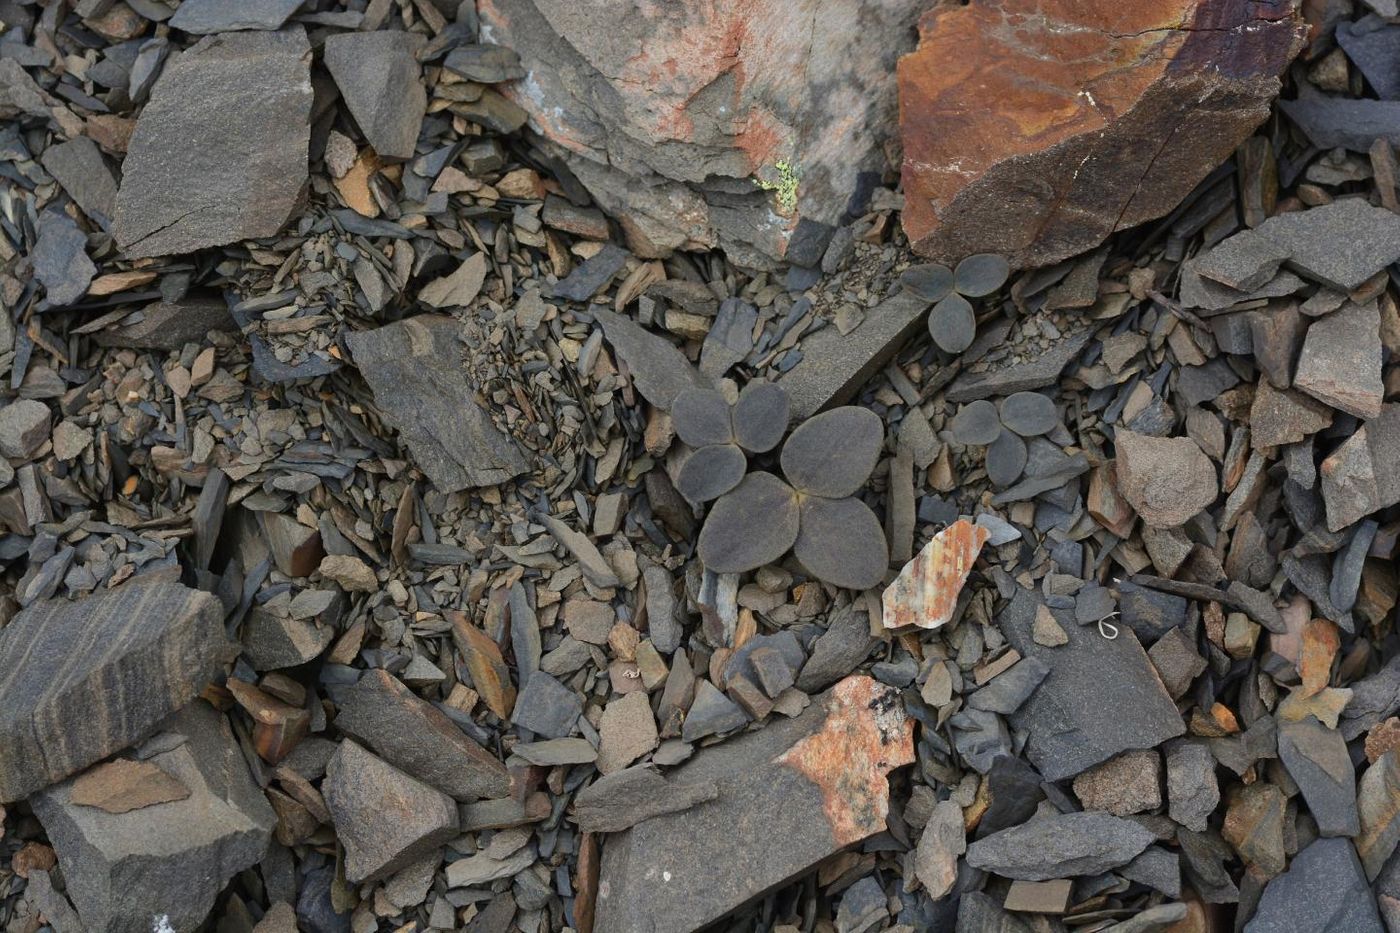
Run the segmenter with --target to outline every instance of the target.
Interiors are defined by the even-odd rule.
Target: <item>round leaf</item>
[[[987,449],[985,465],[988,477],[995,486],[1003,488],[1015,483],[1022,475],[1027,461],[1028,453],[1025,442],[1014,432],[1003,428],[997,438]]]
[[[778,560],[793,544],[798,534],[799,512],[796,496],[791,487],[776,476],[765,472],[756,472],[747,475],[733,490],[719,498],[712,507],[699,537],[698,552],[706,567],[717,573],[737,573],[752,570]]]
[[[813,495],[834,498],[852,495],[866,482],[878,459],[883,441],[883,422],[873,411],[855,406],[844,406],[813,416],[795,429],[784,446],[780,457],[781,467],[789,482],[799,491]]]
[[[952,292],[954,280],[954,274],[948,267],[937,263],[927,263],[912,265],[902,273],[900,279],[902,284],[923,299],[933,302],[941,300]]]
[[[961,407],[950,423],[950,429],[955,442],[965,446],[975,445],[980,446],[988,445],[996,440],[1002,429],[996,406],[988,400],[976,400]]]
[[[794,548],[794,556],[816,578],[835,586],[861,590],[878,585],[884,578],[889,562],[887,542],[879,520],[865,504],[856,498],[826,499],[819,497],[804,497],[801,506],[801,526]]]
[[[736,442],[745,449],[753,453],[764,453],[776,447],[786,432],[790,415],[790,405],[786,391],[775,384],[764,382],[751,382],[741,393],[732,413],[733,432]]]
[[[1005,426],[1023,437],[1032,437],[1047,434],[1059,424],[1059,415],[1054,403],[1049,397],[1037,392],[1024,391],[1013,394],[1002,401],[1000,412],[1002,422]]]
[[[707,502],[720,496],[735,488],[744,477],[747,466],[747,459],[739,448],[731,444],[716,444],[695,449],[678,472],[676,485],[679,492],[693,503]]]
[[[973,298],[982,297],[993,293],[1005,283],[1010,273],[1010,267],[1006,259],[994,254],[977,254],[965,258],[957,266],[954,272],[954,288],[962,295]]]
[[[936,304],[930,313],[928,324],[930,334],[937,345],[947,353],[955,354],[963,352],[971,345],[976,334],[976,321],[972,306],[962,295],[953,293]]]
[[[687,389],[677,396],[672,406],[671,414],[676,433],[685,444],[697,448],[712,445],[729,443],[732,439],[729,405],[719,392],[705,389]]]

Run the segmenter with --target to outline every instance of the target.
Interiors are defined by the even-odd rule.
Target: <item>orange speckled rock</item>
[[[909,562],[883,594],[883,623],[886,628],[894,629],[912,625],[927,629],[939,628],[950,620],[969,572],[990,534],[987,528],[960,519],[935,536],[913,560]]]
[[[901,59],[898,68],[900,122],[904,148],[905,230],[916,251],[946,263],[977,252],[999,252],[1020,268],[1048,264],[1096,247],[1108,234],[1166,214],[1209,172],[1225,160],[1265,117],[1280,86],[1278,76],[1302,45],[1305,29],[1286,0],[973,0],[968,6],[940,5],[921,18],[919,49]]]

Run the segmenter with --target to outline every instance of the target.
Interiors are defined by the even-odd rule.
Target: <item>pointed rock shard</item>
[[[1195,442],[1187,437],[1161,438],[1138,434],[1121,428],[1115,432],[1116,468],[1120,494],[1131,504],[1145,523],[1154,527],[1175,527],[1183,524],[1214,501],[1220,492],[1214,465]]]
[[[1363,419],[1374,418],[1380,414],[1384,393],[1382,378],[1382,345],[1380,335],[1381,319],[1377,304],[1358,305],[1350,303],[1311,324],[1307,332],[1294,379],[1295,387],[1331,406]]]
[[[60,599],[38,602],[21,611],[0,634],[0,749],[0,802],[18,800],[144,738],[162,719],[189,703],[234,654],[224,635],[221,606],[213,596],[168,581],[137,579],[73,602]],[[121,691],[106,688],[113,682],[125,685]]]
[[[604,334],[620,361],[626,365],[637,389],[647,401],[660,410],[669,411],[676,397],[688,389],[708,390],[713,388],[678,348],[664,338],[645,329],[630,318],[602,308],[595,308],[591,311],[602,326]]]
[[[324,42],[324,60],[351,112],[370,145],[381,158],[402,160],[413,157],[427,102],[420,66],[415,56],[425,41],[422,36],[404,31],[377,30],[370,32],[350,32],[331,35]]]
[[[473,487],[496,485],[529,469],[514,442],[500,431],[478,404],[461,361],[460,325],[448,316],[420,315],[370,331],[350,334],[346,339],[357,367],[374,392],[376,403],[385,413],[424,472],[442,492],[454,492]]]
[[[123,179],[117,194],[113,232],[122,251],[132,258],[184,253],[241,240],[276,235],[291,214],[307,177],[312,95],[310,76],[311,49],[303,30],[298,27],[282,32],[242,32],[208,36],[167,63],[137,121],[123,166]]]
[[[987,528],[960,519],[936,535],[885,590],[882,598],[884,627],[894,629],[911,625],[926,629],[937,629],[951,620],[960,593],[983,545],[991,535]]]
[[[605,840],[595,929],[619,933],[683,933],[706,926],[772,888],[804,872],[829,855],[883,830],[888,810],[888,771],[913,762],[912,720],[906,719],[896,690],[862,675],[846,678],[793,719],[777,718],[766,727],[704,750],[667,776],[673,785],[716,785],[717,797],[682,811],[657,816]]]
[[[1154,834],[1136,822],[1101,812],[1078,812],[1036,818],[1024,824],[999,831],[972,843],[967,850],[967,865],[1016,880],[1043,881],[1073,875],[1095,875],[1126,864],[1155,842]]]
[[[1244,927],[1244,933],[1382,933],[1386,928],[1379,917],[1375,896],[1368,885],[1360,862],[1350,840],[1343,838],[1319,838],[1297,854],[1286,872],[1272,879],[1264,890],[1254,916]]]
[[[1326,508],[1328,529],[1337,533],[1370,513],[1400,502],[1400,405],[1384,405],[1380,414],[1363,425],[1320,465],[1322,492]]]

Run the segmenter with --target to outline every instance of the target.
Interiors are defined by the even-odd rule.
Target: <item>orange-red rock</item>
[[[1301,46],[1305,29],[1286,0],[974,0],[968,5],[939,5],[922,17],[919,49],[899,60],[898,77],[906,205],[902,221],[916,252],[947,262],[978,252],[999,252],[1020,267],[1048,264],[1093,248],[1108,234],[1169,213],[1209,171],[1222,163],[1268,114],[1282,71]]]
[[[939,628],[950,620],[956,607],[958,596],[983,545],[990,536],[988,529],[961,519],[935,536],[883,592],[883,625],[891,630],[911,625],[927,629]]]

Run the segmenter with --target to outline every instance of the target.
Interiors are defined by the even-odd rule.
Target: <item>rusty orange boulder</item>
[[[999,252],[1020,268],[1049,264],[1093,248],[1109,234],[1168,213],[1267,117],[1282,71],[1300,48],[1306,31],[1287,0],[1157,0],[1151,4],[1118,0],[973,0],[968,6],[938,6],[920,20],[920,46],[898,62],[900,126],[904,148],[905,230],[916,252],[948,263],[977,252]]]

